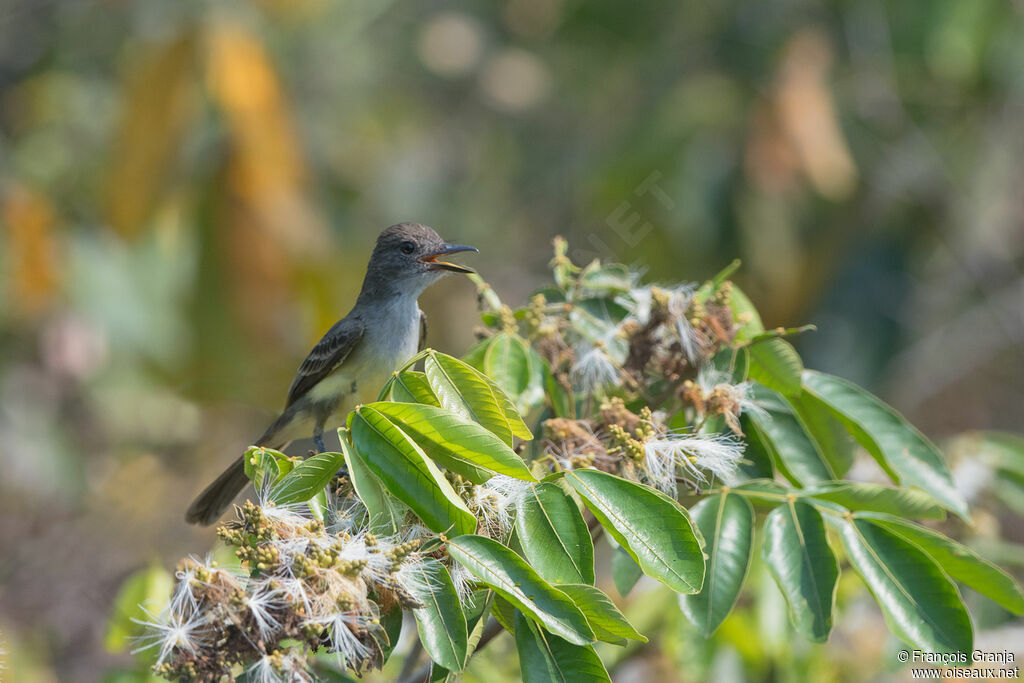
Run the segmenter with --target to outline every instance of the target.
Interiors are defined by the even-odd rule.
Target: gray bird
[[[377,239],[355,307],[323,336],[300,366],[291,384],[283,411],[255,444],[279,450],[295,439],[312,436],[320,453],[325,450],[322,434],[334,416],[344,416],[357,405],[375,400],[379,391],[394,371],[417,352],[425,332],[425,317],[417,303],[419,295],[448,272],[473,273],[471,269],[438,259],[444,255],[477,250],[473,247],[447,243],[430,227],[415,223],[401,223],[385,229]],[[187,522],[208,525],[216,521],[248,481],[241,456],[197,497],[186,513]]]

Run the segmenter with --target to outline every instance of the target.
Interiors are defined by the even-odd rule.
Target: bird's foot
[[[314,435],[314,441],[317,449],[317,453],[323,453],[327,450],[324,443],[322,435]]]

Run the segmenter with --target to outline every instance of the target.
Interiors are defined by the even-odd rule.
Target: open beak
[[[438,260],[440,257],[452,254],[471,251],[478,252],[477,248],[470,246],[454,244],[446,244],[443,249],[435,253],[424,256],[419,259],[421,262],[431,264],[437,268],[462,273],[475,273],[472,269],[456,264],[444,261]]]

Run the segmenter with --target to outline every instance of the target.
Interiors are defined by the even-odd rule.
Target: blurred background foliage
[[[488,3],[393,0],[264,0],[240,1],[0,0],[0,643],[15,680],[93,680],[131,659],[103,649],[103,620],[125,575],[213,544],[212,531],[187,528],[181,519],[187,499],[262,430],[305,352],[353,300],[376,232],[402,219],[426,222],[451,239],[481,247],[472,264],[511,302],[543,283],[553,235],[569,236],[577,262],[600,256],[643,267],[652,281],[700,280],[738,256],[745,262],[737,277],[771,326],[816,323],[820,330],[797,340],[808,365],[863,382],[938,440],[967,430],[1020,429],[1024,388],[1024,7],[1017,1],[784,0],[662,3],[565,0],[504,0]],[[825,649],[789,639],[782,600],[757,569],[758,599],[734,615],[710,644],[703,644],[676,612],[643,608],[665,599],[640,589],[626,611],[654,615],[655,643],[616,669],[616,680],[864,678],[895,669],[894,646],[858,583],[841,589],[840,626]],[[1002,562],[1022,563],[1020,514],[1024,505],[1024,454],[979,433],[953,441],[955,475],[983,505],[976,528],[963,532]],[[473,339],[476,301],[467,281],[451,278],[424,296],[434,347],[461,354]],[[489,680],[503,666],[498,642],[472,669]],[[983,634],[1021,647],[1021,629]]]

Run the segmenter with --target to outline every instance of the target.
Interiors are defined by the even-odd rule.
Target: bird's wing
[[[312,350],[299,368],[288,392],[287,405],[291,405],[337,368],[349,355],[363,336],[364,326],[360,319],[349,316],[336,323],[323,337]]]
[[[427,324],[427,315],[420,309],[420,330],[417,351],[421,351],[426,348],[428,327]]]

